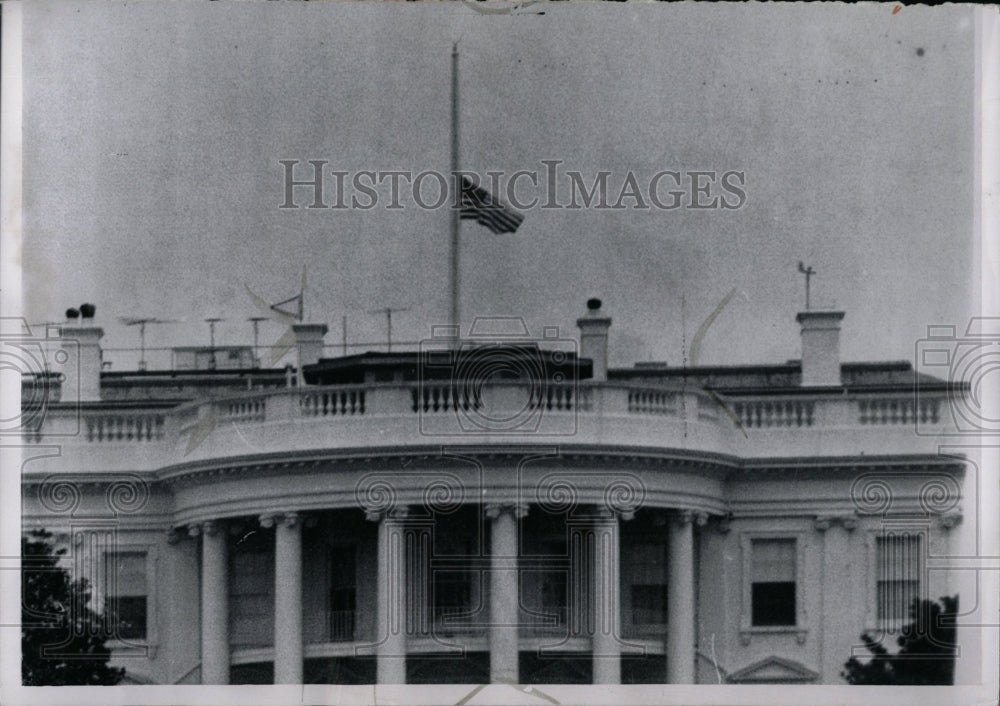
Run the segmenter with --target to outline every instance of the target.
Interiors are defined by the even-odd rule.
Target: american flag
[[[474,185],[468,178],[463,176],[462,181],[460,218],[475,220],[497,234],[515,232],[525,218],[501,202],[487,191]]]

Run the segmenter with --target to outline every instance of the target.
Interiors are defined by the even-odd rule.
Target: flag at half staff
[[[487,191],[473,184],[467,177],[463,176],[462,181],[460,219],[473,219],[490,229],[494,233],[512,233],[516,231],[524,219],[524,217],[501,202]]]

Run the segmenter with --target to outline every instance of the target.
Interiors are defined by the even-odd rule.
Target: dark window
[[[466,571],[445,571],[439,570],[434,572],[434,603],[439,613],[471,609],[472,605],[472,587],[473,573]]]
[[[117,552],[106,555],[105,600],[105,618],[114,632],[115,639],[131,640],[147,638],[147,599],[146,554],[142,552]]]
[[[796,621],[795,600],[795,582],[755,582],[752,587],[752,596],[753,610],[752,621],[754,626],[774,626],[795,625]]]
[[[356,546],[334,547],[330,553],[330,588],[328,614],[329,638],[331,642],[342,641],[350,641],[354,639],[356,607]]]
[[[633,625],[665,625],[667,621],[667,589],[665,572],[666,562],[666,545],[661,541],[636,541],[630,551],[627,560],[627,575],[631,577],[631,604]]]
[[[667,585],[633,585],[631,594],[632,612],[632,624],[637,625],[665,625],[667,621]]]
[[[793,626],[797,624],[796,611],[796,582],[795,539],[757,539],[752,542],[751,596],[752,608],[752,626]]]

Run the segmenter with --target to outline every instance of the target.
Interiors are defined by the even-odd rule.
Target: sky
[[[611,318],[611,364],[653,360],[681,364],[695,331],[732,291],[700,346],[699,364],[779,363],[800,356],[796,314],[805,304],[799,260],[813,266],[812,304],[845,310],[840,349],[844,361],[907,360],[930,324],[964,325],[979,312],[979,254],[976,228],[974,22],[971,8],[851,6],[546,3],[489,15],[465,3],[42,3],[24,7],[24,313],[30,322],[58,321],[67,307],[94,302],[108,348],[138,347],[138,330],[122,325],[120,317],[182,319],[182,323],[148,327],[147,346],[208,344],[206,317],[219,317],[217,344],[250,344],[249,317],[261,314],[245,287],[273,303],[297,294],[302,268],[307,266],[306,319],[329,324],[328,345],[339,345],[345,315],[349,342],[385,342],[384,307],[406,308],[393,316],[394,341],[419,341],[448,319],[449,213],[417,208],[410,198],[401,209],[284,209],[283,160],[328,160],[328,170],[449,170],[450,52],[459,42],[461,167],[475,172],[542,170],[541,160],[558,160],[587,178],[608,170],[613,201],[629,171],[646,180],[659,171],[743,172],[746,200],[739,209],[526,209],[517,233],[497,235],[469,220],[461,229],[462,325],[478,317],[522,317],[532,337],[555,325],[561,338],[573,338],[588,297],[600,297]],[[285,327],[271,321],[261,324],[261,343],[278,340]],[[134,366],[135,356],[108,354],[116,369]]]

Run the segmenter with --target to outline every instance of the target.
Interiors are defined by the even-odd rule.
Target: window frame
[[[650,532],[646,532],[627,538],[628,549],[642,545],[654,547],[660,552],[662,561],[661,565],[662,579],[661,583],[639,583],[633,572],[645,563],[636,561],[632,557],[622,560],[621,572],[623,588],[622,593],[622,629],[640,636],[664,634],[669,628],[670,555],[669,542],[663,535]],[[635,599],[636,588],[645,589],[657,589],[663,592],[663,622],[636,622],[637,605]]]
[[[887,536],[888,531],[897,536],[903,535],[919,537],[918,555],[919,561],[917,576],[917,597],[926,600],[929,587],[928,564],[930,541],[929,527],[925,525],[909,526],[903,525],[896,527],[889,525],[871,529],[866,533],[867,573],[867,585],[868,599],[866,607],[865,623],[868,632],[881,633],[895,633],[911,621],[908,615],[898,619],[880,618],[878,614],[878,585],[880,578],[878,559],[878,540]]]
[[[104,609],[109,595],[106,581],[109,559],[119,554],[143,554],[145,558],[146,600],[146,633],[144,638],[110,639],[105,643],[112,652],[123,652],[141,650],[147,651],[150,658],[155,657],[155,651],[159,644],[157,584],[156,568],[158,563],[156,545],[143,542],[131,542],[117,543],[113,548],[104,548],[101,554],[101,565],[102,576],[99,595],[92,595],[92,605],[99,605],[104,616]]]
[[[740,636],[741,642],[744,646],[749,645],[754,634],[795,634],[798,645],[804,644],[808,633],[807,624],[807,612],[805,606],[805,573],[806,557],[805,536],[803,532],[789,531],[746,531],[740,533],[741,563],[742,570],[741,593],[742,594]],[[794,542],[795,572],[795,621],[794,625],[756,626],[752,623],[753,606],[752,600],[753,552],[753,542],[757,540],[790,540]]]
[[[359,568],[361,564],[361,550],[359,542],[331,541],[326,544],[326,585],[325,608],[327,613],[326,620],[326,642],[339,644],[358,640],[359,628],[359,611],[358,607],[359,589]],[[335,592],[346,589],[352,591],[351,595],[353,606],[351,610],[351,636],[350,640],[342,639],[334,639],[332,624],[332,617]],[[337,585],[334,577],[335,557],[337,553],[351,557],[353,580],[350,585]]]

